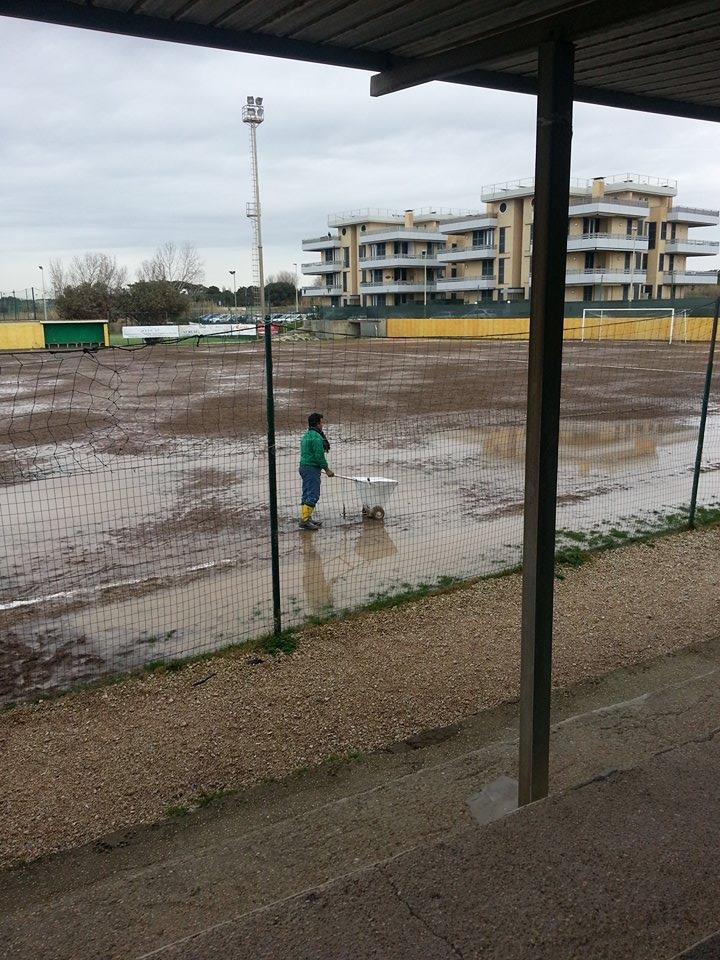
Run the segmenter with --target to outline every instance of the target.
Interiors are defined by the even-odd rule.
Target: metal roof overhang
[[[720,120],[720,5],[717,0],[524,0],[512,4],[502,0],[161,0],[0,0],[0,14],[139,37],[375,71],[371,92],[376,96],[437,78],[455,83],[533,94],[537,93],[537,47],[548,39],[570,39],[575,45],[574,99],[597,104],[714,121]]]

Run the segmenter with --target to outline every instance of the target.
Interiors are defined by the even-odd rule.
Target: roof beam
[[[578,7],[575,3],[568,9],[514,24],[512,28],[490,34],[474,42],[428,57],[410,61],[388,69],[371,78],[371,96],[382,96],[434,80],[449,79],[501,58],[537,48],[541,43],[554,39],[574,40],[610,28],[644,18],[665,8],[688,6],[690,0],[586,0]]]
[[[389,55],[371,50],[345,48],[282,37],[264,33],[229,29],[121,11],[62,0],[0,0],[0,15],[76,27],[141,38],[169,41],[204,47],[370,70],[384,70],[394,62]]]

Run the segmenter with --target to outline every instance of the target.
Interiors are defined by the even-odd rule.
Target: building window
[[[665,259],[664,254],[660,254],[659,257],[658,265],[658,269],[660,272],[664,271],[664,265]]]
[[[348,278],[347,273],[343,272],[342,276],[343,280],[342,285],[343,292],[347,293],[347,284]]]
[[[661,225],[661,239],[666,239],[667,235],[667,224],[668,223],[664,222]]]
[[[674,271],[675,259],[675,255],[673,254],[669,254],[668,257],[668,268],[670,272]]]
[[[651,250],[655,249],[656,243],[656,238],[657,224],[654,222],[648,222],[648,249]]]
[[[627,218],[626,223],[626,231],[628,236],[632,235],[633,226],[633,222],[634,224],[633,218]]]
[[[624,255],[624,270],[629,271],[631,267],[631,253],[627,251]]]
[[[501,202],[499,206],[499,209],[500,213],[505,213],[507,210],[507,205],[505,202]]]
[[[642,270],[646,271],[647,270],[648,262],[648,254],[643,254],[642,257],[641,266]]]
[[[677,227],[676,223],[673,222],[671,225],[671,239],[674,240],[676,239],[676,231]]]
[[[499,228],[499,253],[505,253],[506,247],[506,227]]]
[[[592,300],[592,286],[584,286],[583,289],[582,299],[587,302]]]
[[[452,278],[456,278],[458,274],[457,273],[457,268],[456,266],[452,266],[450,270],[450,277]]]
[[[493,277],[493,260],[483,260],[481,267],[481,277]],[[504,261],[500,261],[500,263],[504,263]]]
[[[623,301],[628,301],[629,295],[629,284],[622,284],[622,292],[621,297]]]
[[[343,249],[343,266],[347,269],[350,265],[350,251],[348,246]]]
[[[505,280],[505,260],[501,258],[498,262],[498,283],[502,284]]]
[[[492,301],[492,290],[482,290],[480,296],[481,301]]]

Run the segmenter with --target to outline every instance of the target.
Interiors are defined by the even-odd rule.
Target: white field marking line
[[[395,861],[406,854],[427,846],[425,840],[388,857],[366,863],[346,873],[288,895],[199,930],[178,940],[169,942],[151,952],[137,956],[135,960],[146,960],[210,932],[299,898],[311,891],[322,891],[337,881],[345,880],[378,866]],[[335,806],[369,796],[416,777],[433,774],[498,747],[517,744],[518,736],[490,742],[477,749],[435,765],[421,768],[363,791],[333,800],[264,827],[250,831],[245,837],[257,836],[269,831],[280,824],[287,825]],[[628,707],[640,709],[650,698],[666,692],[684,687],[719,673],[716,667],[699,674],[695,674],[676,683],[671,683],[633,698],[572,715],[552,725],[552,730],[595,716],[606,714]],[[128,877],[118,878],[118,883],[137,879],[151,872],[156,865],[152,865]],[[187,857],[177,857],[163,863],[165,871],[169,866],[191,859]],[[513,813],[518,815],[531,806],[517,808]]]
[[[86,596],[116,588],[154,582],[163,583],[163,578],[156,576],[149,577],[120,580],[88,587],[84,587],[43,596],[0,603],[0,611],[5,611],[23,607],[31,606],[60,599],[65,599],[80,596]],[[178,573],[183,574],[214,568],[226,567],[238,563],[237,558],[227,558],[216,561],[210,561],[185,568]]]
[[[659,368],[629,365],[596,364],[580,362],[578,363],[568,363],[563,365],[563,370],[588,368],[601,370],[605,369],[632,370],[663,373],[668,373],[674,375],[699,376],[703,374],[702,370],[691,371],[685,370],[679,370],[668,368]],[[509,363],[519,363],[527,366],[527,359],[503,358],[488,357],[490,358],[482,358],[482,363],[493,362],[498,364]]]

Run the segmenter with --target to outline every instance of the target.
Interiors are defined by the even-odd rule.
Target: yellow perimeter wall
[[[8,322],[0,323],[0,350],[8,350],[43,349],[45,345],[43,327],[41,322]]]
[[[387,338],[460,337],[477,339],[488,338],[520,340],[528,340],[529,318],[466,318],[387,318],[386,323]],[[648,340],[668,341],[670,336],[670,317],[649,317],[640,319],[586,317],[584,323],[579,317],[565,318],[565,328],[564,339],[569,340]],[[689,341],[710,341],[712,317],[676,317],[674,322],[673,339],[680,342]]]

